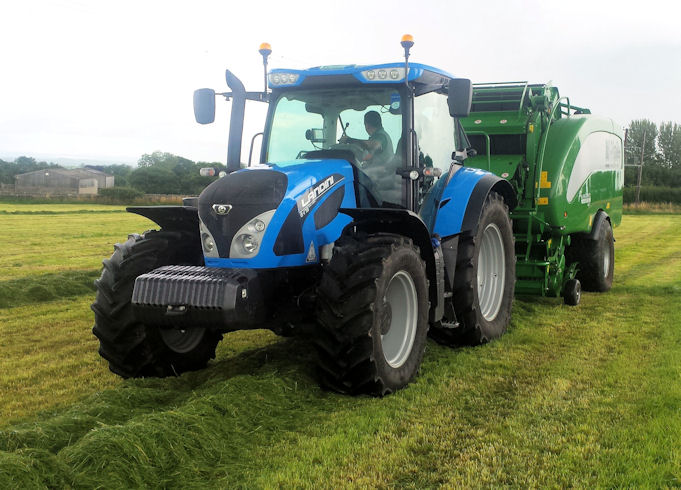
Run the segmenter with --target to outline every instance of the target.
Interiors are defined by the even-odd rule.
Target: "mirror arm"
[[[258,92],[246,92],[245,95],[246,100],[249,100],[261,102],[269,102],[270,97],[270,93]],[[227,102],[234,97],[232,92],[224,92],[222,93],[216,93],[216,95],[223,96]]]

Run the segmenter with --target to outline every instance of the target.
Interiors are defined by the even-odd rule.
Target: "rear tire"
[[[418,372],[425,349],[428,326],[428,286],[424,263],[417,249],[409,239],[396,235],[381,234],[362,238],[350,236],[341,237],[336,243],[331,260],[325,270],[318,291],[317,314],[319,330],[315,340],[319,356],[318,362],[320,381],[323,386],[344,393],[354,394],[361,393],[384,396],[406,386]]]
[[[579,263],[577,277],[581,282],[584,291],[605,292],[611,289],[614,275],[614,238],[610,221],[604,220],[599,227],[593,240],[592,239],[573,236],[569,254],[571,259]]]
[[[453,298],[454,308],[459,324],[459,328],[449,328],[435,327],[431,329],[431,336],[440,343],[447,345],[478,345],[500,337],[505,332],[510,321],[515,282],[515,256],[512,226],[507,207],[502,197],[495,192],[491,192],[484,203],[476,233],[461,234],[459,241],[454,282]]]
[[[163,329],[138,322],[133,315],[131,300],[135,279],[140,275],[165,265],[203,265],[203,260],[200,245],[196,237],[185,233],[149,231],[142,235],[130,235],[125,243],[115,245],[112,257],[103,261],[104,266],[101,276],[95,283],[97,290],[96,300],[91,307],[95,314],[94,334],[100,341],[99,354],[107,360],[111,371],[125,378],[134,377],[164,377],[204,368],[210,358],[214,358],[216,345],[222,338],[221,334],[205,329]]]

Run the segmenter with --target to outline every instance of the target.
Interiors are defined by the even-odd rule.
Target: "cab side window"
[[[446,95],[431,91],[416,98],[414,104],[415,109],[414,122],[418,145],[418,166],[440,168],[443,176],[447,176],[452,160],[452,153],[456,148],[455,134],[456,130],[455,120],[450,115]],[[437,203],[445,182],[444,178],[425,177],[420,181],[418,195],[418,210],[425,222],[432,227]]]
[[[455,140],[455,120],[450,116],[446,94],[431,92],[420,96],[415,99],[415,129],[418,139],[420,164],[440,168],[444,174],[448,171],[452,160],[451,156],[456,147]]]

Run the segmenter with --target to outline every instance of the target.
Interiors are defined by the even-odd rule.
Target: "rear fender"
[[[509,182],[493,174],[486,174],[477,184],[473,190],[467,205],[462,224],[461,232],[466,232],[477,233],[477,229],[485,202],[490,192],[496,192],[503,198],[510,211],[515,208],[517,204],[517,200],[514,189]]]
[[[612,226],[610,218],[606,212],[600,209],[596,214],[594,218],[592,227],[590,232],[583,237],[590,240],[596,240],[602,226]]]
[[[460,168],[452,177],[443,191],[438,207],[434,228],[434,233],[445,238],[465,232],[476,233],[478,224],[486,198],[493,191],[499,193],[511,211],[517,204],[517,199],[510,183],[494,174],[481,170],[469,168]]]

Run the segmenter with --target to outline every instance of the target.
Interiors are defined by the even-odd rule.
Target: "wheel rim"
[[[477,273],[479,304],[483,318],[488,321],[494,320],[499,312],[504,295],[505,279],[505,253],[503,240],[501,232],[497,225],[491,223],[484,229],[478,256]]]
[[[412,350],[416,333],[418,317],[418,305],[416,289],[411,277],[406,271],[399,271],[390,280],[385,296],[386,307],[390,310],[389,320],[390,326],[387,332],[381,338],[383,353],[387,363],[394,368],[398,368],[406,362]]]
[[[160,329],[160,334],[164,342],[168,348],[177,353],[187,353],[196,348],[203,338],[205,333],[205,328],[191,328],[186,330],[173,328]]]
[[[609,273],[611,257],[610,254],[610,247],[606,245],[604,248],[603,253],[603,277],[606,278],[608,277]]]

